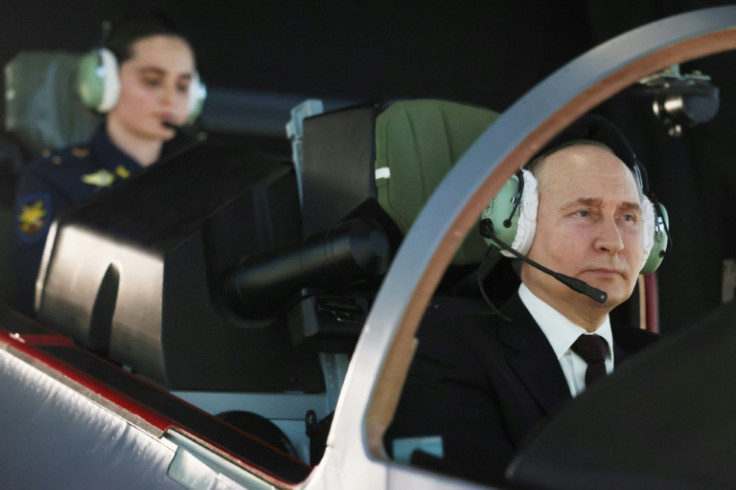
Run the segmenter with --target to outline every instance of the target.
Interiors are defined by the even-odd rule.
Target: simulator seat
[[[349,249],[345,240],[333,240],[331,245],[275,253],[249,260],[232,275],[229,291],[234,302],[254,312],[282,294],[300,292],[301,297],[291,310],[290,325],[293,339],[303,347],[318,351],[350,352],[358,338],[380,278],[387,268],[388,261],[433,191],[464,151],[499,115],[489,110],[447,101],[427,99],[409,99],[382,103],[365,104],[307,118],[303,122],[301,175],[302,201],[301,227],[305,236],[319,236],[327,228],[331,234],[359,226],[365,230],[361,234],[362,246],[353,246],[352,250],[363,249],[364,253],[344,254],[351,260],[326,259],[320,273],[304,265],[318,256],[338,255],[336,251]],[[461,266],[479,263],[486,248],[479,234],[470,234],[456,254],[453,264]],[[286,297],[275,303],[282,305]]]
[[[482,132],[496,120],[498,114],[488,109],[437,99],[405,99],[360,105],[307,118],[303,121],[302,226],[304,234],[308,235],[358,216],[369,217],[379,223],[386,234],[392,255],[433,191],[464,152]],[[335,296],[334,291],[312,292],[303,299],[294,310],[298,319],[295,333],[325,346],[324,340],[339,331],[346,332],[346,323],[352,323],[354,328],[350,335],[355,343],[370,305],[375,287],[364,294]],[[471,232],[456,254],[452,263],[456,266],[474,266],[481,261],[486,247],[479,234]]]
[[[44,149],[57,149],[88,140],[102,119],[85,109],[76,96],[76,66],[80,55],[67,52],[19,52],[5,67],[5,110],[3,128],[0,134],[0,238],[0,304],[11,302],[15,293],[13,273],[10,261],[9,243],[13,227],[13,205],[16,183],[23,166],[29,162],[32,156]]]

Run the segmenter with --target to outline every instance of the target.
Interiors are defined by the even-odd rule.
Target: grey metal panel
[[[175,447],[168,445],[27,363],[0,348],[0,469],[0,487],[31,489],[99,488],[112,489],[154,488],[181,490],[181,486],[167,476],[168,467],[174,456]]]

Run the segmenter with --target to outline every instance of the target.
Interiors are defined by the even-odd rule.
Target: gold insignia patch
[[[120,177],[124,179],[127,179],[130,175],[130,174],[129,170],[122,165],[118,165],[115,170],[116,174]]]
[[[52,161],[53,164],[58,165],[62,163],[62,159],[58,156],[54,156],[51,161]]]
[[[95,186],[100,187],[106,187],[111,185],[114,181],[115,177],[112,173],[104,169],[97,172],[89,174],[82,175],[81,179],[84,183]]]
[[[89,155],[90,151],[89,148],[76,147],[71,150],[72,155],[78,158],[83,158]]]
[[[22,206],[18,219],[20,223],[20,231],[28,235],[33,235],[43,228],[46,221],[47,212],[45,208],[43,200],[36,200],[38,201]]]

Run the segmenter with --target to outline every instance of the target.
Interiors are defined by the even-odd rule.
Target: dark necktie
[[[588,365],[585,376],[586,387],[606,375],[605,358],[607,351],[607,343],[603,338],[597,335],[589,335],[583,334],[572,344],[571,349],[583,359]]]

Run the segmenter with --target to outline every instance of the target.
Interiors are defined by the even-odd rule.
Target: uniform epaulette
[[[55,165],[59,165],[65,163],[72,163],[77,160],[83,160],[89,157],[91,152],[89,146],[79,146],[70,148],[52,151],[53,150],[45,149],[41,151],[41,160]]]
[[[77,158],[85,158],[89,156],[90,152],[90,148],[88,147],[75,147],[70,150],[72,155],[73,156]]]
[[[54,151],[47,149],[41,150],[41,161],[55,165],[58,165],[69,159],[65,157],[66,150],[60,150]]]

